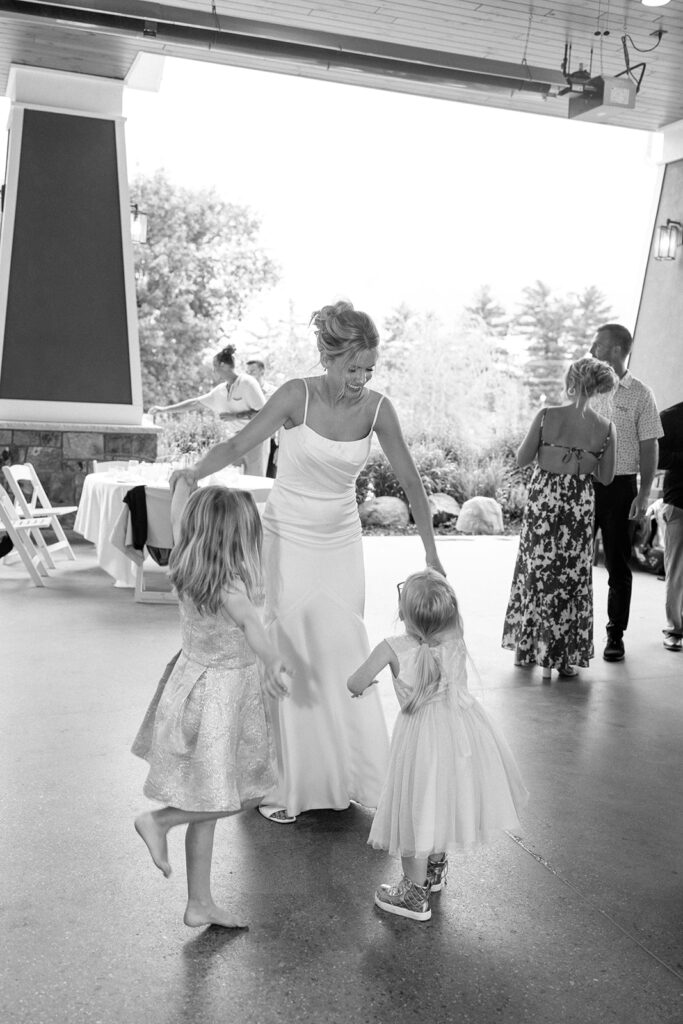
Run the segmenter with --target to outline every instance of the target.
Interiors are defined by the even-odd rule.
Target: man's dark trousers
[[[616,476],[611,484],[605,486],[594,480],[595,498],[595,531],[600,530],[608,576],[608,615],[607,634],[612,639],[621,639],[628,625],[632,585],[632,574],[630,563],[635,521],[628,519],[633,500],[637,494],[637,478],[634,474]]]

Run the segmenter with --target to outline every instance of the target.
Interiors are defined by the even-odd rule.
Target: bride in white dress
[[[388,735],[376,688],[362,701],[350,701],[345,681],[370,652],[363,619],[365,585],[361,530],[354,483],[369,454],[375,433],[410,503],[413,517],[424,545],[427,565],[443,572],[435,547],[431,514],[425,492],[405,442],[391,401],[366,387],[377,362],[379,335],[371,318],[344,301],[318,310],[313,316],[323,375],[287,382],[275,392],[266,405],[238,435],[213,447],[192,469],[179,471],[170,482],[182,475],[194,482],[240,460],[245,452],[280,430],[278,473],[263,515],[264,540],[265,622],[292,675],[289,700],[272,704],[280,781],[259,810],[271,820],[288,824],[303,810],[347,808],[351,800],[375,808],[384,780],[388,759]]]

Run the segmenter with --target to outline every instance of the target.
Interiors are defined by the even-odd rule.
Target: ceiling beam
[[[194,47],[207,51],[288,61],[298,65],[342,70],[415,82],[453,83],[487,91],[496,90],[533,92],[545,95],[567,84],[563,74],[556,70],[398,44],[365,38],[344,36],[233,18],[193,8],[181,8],[137,0],[91,3],[44,0],[0,0],[0,13],[58,24],[138,38],[152,49],[165,43]]]

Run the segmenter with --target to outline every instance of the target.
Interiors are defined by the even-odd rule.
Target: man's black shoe
[[[608,637],[607,641],[603,654],[604,660],[611,662],[616,662],[624,660],[625,654],[624,644],[622,638]]]

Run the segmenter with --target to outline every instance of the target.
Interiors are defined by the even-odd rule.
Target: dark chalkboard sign
[[[0,399],[93,403],[132,404],[115,127],[112,120],[29,110],[24,111],[19,174],[0,385]]]

